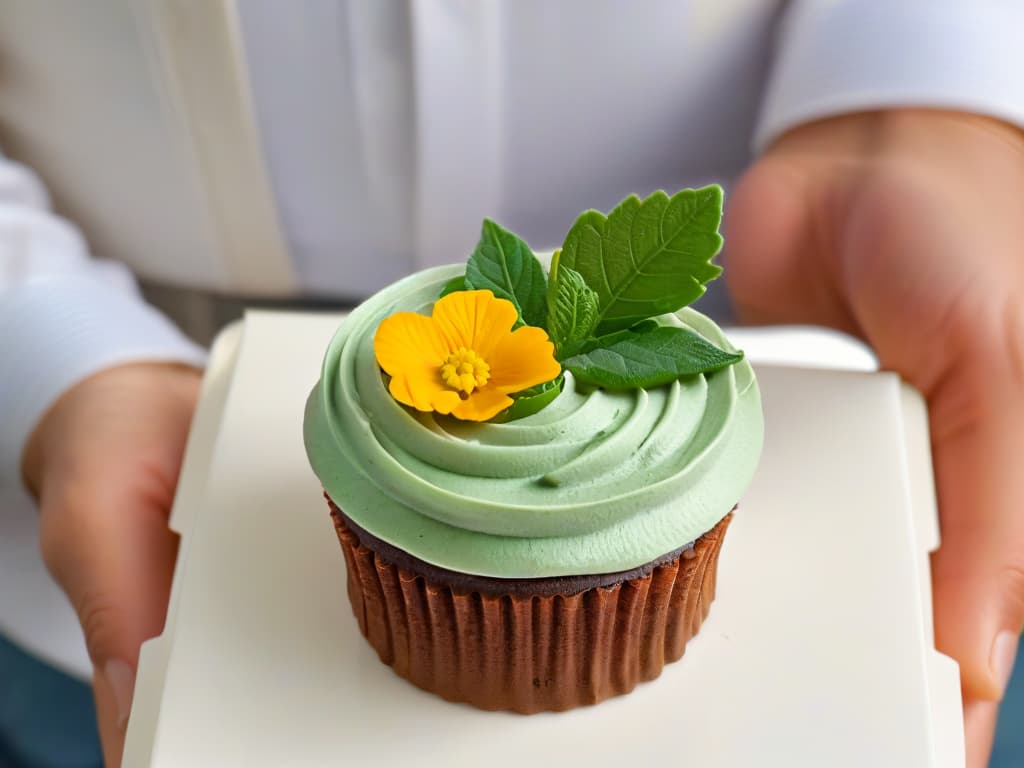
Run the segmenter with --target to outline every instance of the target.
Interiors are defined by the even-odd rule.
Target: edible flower
[[[435,412],[470,421],[487,421],[513,404],[512,394],[551,380],[561,374],[561,367],[554,355],[554,346],[543,329],[525,325],[513,330],[519,314],[513,302],[495,296],[490,290],[466,290],[451,293],[434,303],[431,317],[411,312],[399,312],[384,319],[378,327],[374,340],[374,350],[379,366],[391,376],[389,391],[396,400],[423,412]]]

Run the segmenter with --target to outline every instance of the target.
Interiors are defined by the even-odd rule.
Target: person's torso
[[[127,3],[69,4],[67,17],[49,19],[22,0],[0,34],[0,52],[34,79],[0,87],[0,141],[42,173],[62,210],[84,228],[97,254],[126,261],[148,280],[242,294],[361,297],[415,268],[465,260],[487,215],[541,247],[556,246],[582,208],[608,209],[624,195],[729,180],[745,165],[778,2],[771,0],[566,0],[373,2],[240,0],[236,3],[185,4],[155,0],[130,8]]]

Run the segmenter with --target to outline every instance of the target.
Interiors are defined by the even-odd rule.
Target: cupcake
[[[679,658],[707,615],[715,593],[716,561],[734,510],[757,465],[763,432],[760,398],[752,368],[713,322],[688,306],[721,271],[710,261],[720,248],[721,189],[713,187],[625,200],[607,215],[589,210],[578,219],[546,267],[520,238],[487,220],[468,264],[425,270],[385,288],[351,313],[329,344],[319,379],[307,403],[303,433],[308,457],[323,488],[346,562],[348,597],[361,631],[383,662],[416,685],[452,701],[524,713],[569,709],[628,692]]]

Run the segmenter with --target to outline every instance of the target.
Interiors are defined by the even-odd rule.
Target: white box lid
[[[344,562],[318,484],[305,459],[301,438],[302,408],[339,315],[252,313],[221,337],[214,350],[186,458],[171,525],[183,535],[165,633],[143,647],[124,765],[298,766],[369,762],[379,766],[503,766],[584,764],[591,768],[665,759],[699,766],[961,766],[964,762],[957,665],[933,649],[927,553],[939,544],[925,410],[919,397],[892,375],[759,366],[766,419],[765,454],[722,550],[717,601],[700,633],[658,680],[594,707],[527,717],[451,704],[415,688],[382,665],[360,635],[346,599]],[[748,332],[742,344],[757,346]]]

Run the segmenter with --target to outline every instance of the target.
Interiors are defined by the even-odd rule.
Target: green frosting
[[[514,422],[478,424],[409,409],[396,402],[387,390],[373,352],[373,337],[380,320],[396,311],[428,311],[446,282],[463,272],[461,264],[418,272],[375,295],[348,316],[327,349],[320,380],[308,397],[303,434],[309,460],[328,494],[357,524],[375,536],[423,560],[448,569],[484,576],[518,578],[605,573],[635,568],[688,543],[712,528],[735,504],[753,476],[762,446],[763,424],[759,391],[751,367],[745,360],[714,373],[688,377],[658,388],[613,392],[581,387],[567,373],[563,392],[543,410]],[[732,349],[719,327],[692,308],[659,319],[662,323],[689,328],[725,349]]]

